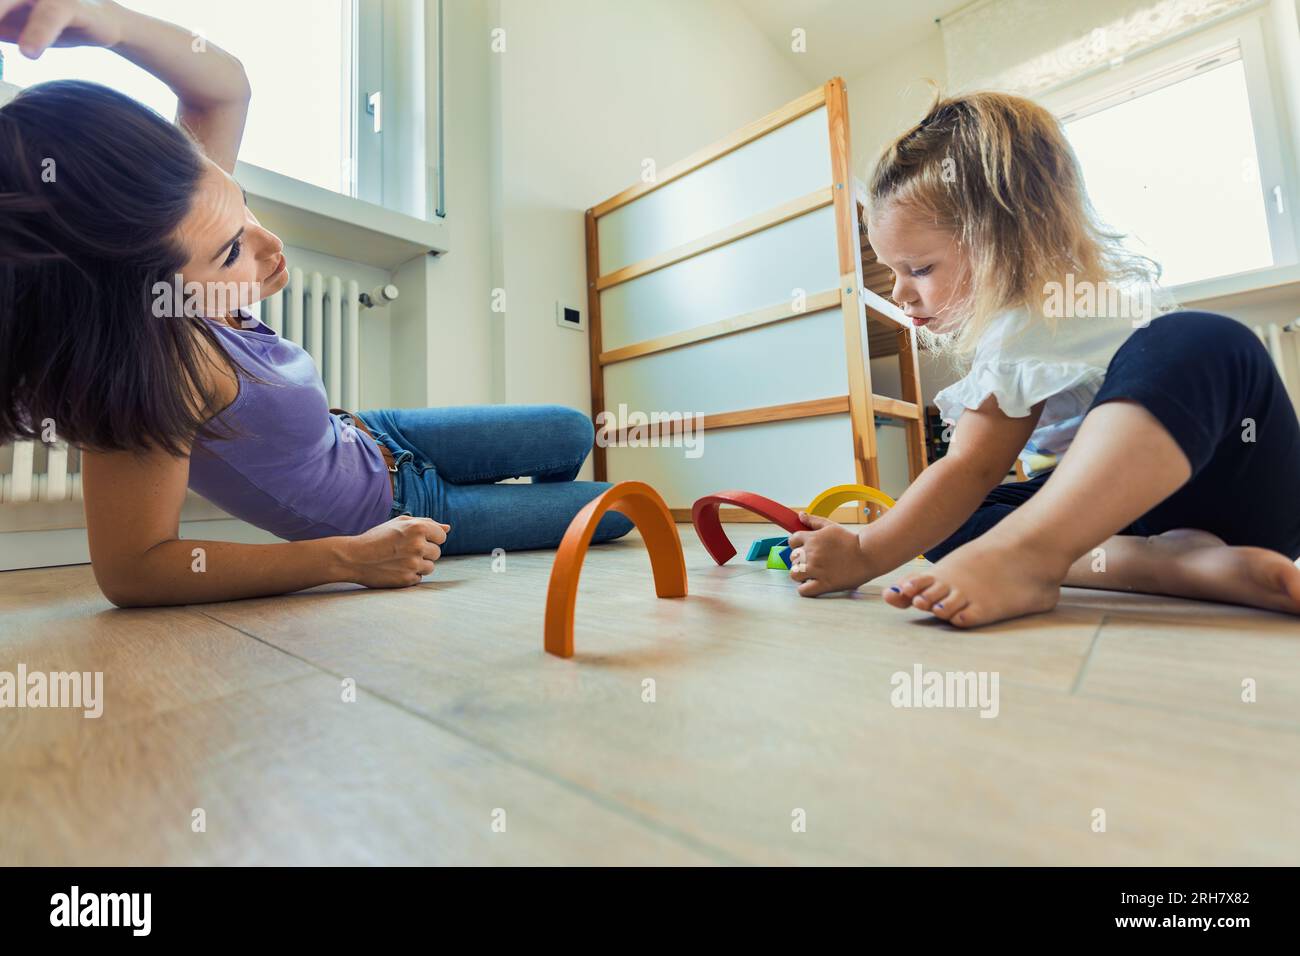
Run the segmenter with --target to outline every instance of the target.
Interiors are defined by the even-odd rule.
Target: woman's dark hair
[[[43,420],[52,419],[57,437],[77,446],[103,451],[160,448],[179,456],[196,437],[214,438],[207,382],[209,361],[198,338],[204,336],[232,370],[239,368],[203,318],[181,314],[159,319],[153,309],[155,283],[172,283],[189,257],[173,237],[190,207],[203,170],[202,152],[186,132],[142,104],[103,85],[80,81],[54,81],[30,87],[0,109],[0,442],[40,438]]]

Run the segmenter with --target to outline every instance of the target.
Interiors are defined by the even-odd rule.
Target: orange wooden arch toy
[[[645,542],[650,557],[657,597],[684,597],[687,593],[687,573],[680,537],[670,511],[661,497],[650,485],[636,481],[623,481],[615,484],[590,502],[573,518],[559,546],[550,577],[545,614],[544,651],[567,659],[574,655],[574,623],[577,592],[583,562],[596,527],[605,513],[611,510],[619,511],[631,519]]]

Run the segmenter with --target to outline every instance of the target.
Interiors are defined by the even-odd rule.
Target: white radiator
[[[358,282],[334,276],[323,277],[318,271],[305,276],[301,269],[292,269],[290,281],[283,291],[261,302],[262,321],[284,338],[300,345],[308,352],[321,372],[330,406],[356,411],[359,403],[359,313],[362,303]]]
[[[80,472],[69,467],[69,450],[65,443],[59,441],[44,447],[44,454],[38,458],[38,442],[24,441],[0,449],[0,467],[5,469],[0,475],[0,505],[18,502],[81,500]]]
[[[1285,325],[1272,324],[1263,326],[1255,326],[1254,331],[1265,344],[1277,367],[1298,414],[1300,414],[1300,318]]]

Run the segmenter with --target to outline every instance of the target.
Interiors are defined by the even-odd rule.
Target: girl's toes
[[[945,581],[937,581],[913,597],[912,605],[923,610],[930,610],[936,602],[942,602],[951,589]]]
[[[933,584],[935,580],[932,575],[926,574],[920,574],[904,579],[899,585],[902,595],[910,602],[913,597]]]
[[[883,596],[887,603],[897,608],[903,609],[912,607],[912,599],[914,595],[932,583],[933,579],[930,575],[914,575],[900,581],[884,591]]]
[[[963,610],[969,603],[958,589],[952,589],[949,593],[931,607],[931,613],[944,620],[949,620]]]
[[[954,613],[947,619],[950,624],[961,627],[974,627],[980,624],[976,610],[968,601],[965,606],[959,611]]]
[[[905,608],[910,607],[910,602],[908,598],[903,595],[899,586],[895,585],[885,589],[882,595],[886,603],[896,608]]]

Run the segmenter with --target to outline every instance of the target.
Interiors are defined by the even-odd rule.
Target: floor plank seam
[[[332,676],[339,676],[313,661],[287,650],[241,628],[217,617],[200,608],[194,608],[195,612],[224,627],[232,630],[287,657],[305,664],[322,673]]]
[[[1209,712],[1188,708],[1165,705],[1157,702],[1092,691],[1076,695],[1081,699],[1102,701],[1145,709],[1183,718],[1190,717],[1213,722],[1263,731],[1296,735],[1300,735],[1300,723],[1262,718],[1240,718],[1222,713]]]
[[[1081,665],[1075,681],[1070,691],[1070,695],[1077,695],[1081,686],[1100,640],[1102,631],[1107,621],[1108,615],[1102,614],[1090,642],[1088,651]]]
[[[584,786],[521,758],[490,743],[469,735],[456,725],[446,723],[356,680],[357,690],[364,690],[374,698],[447,733],[511,765],[540,777],[596,805],[673,841],[684,848],[696,851],[723,865],[748,865],[747,861],[734,857],[728,852],[645,815],[617,800],[589,790]],[[342,679],[347,676],[278,646],[237,626],[216,618],[210,618],[243,635],[313,667],[322,674]]]
[[[263,684],[241,686],[228,692],[208,697],[204,697],[130,717],[120,721],[121,726],[130,726],[141,721],[151,721],[161,717],[167,717],[194,707],[202,707],[228,700],[244,694],[279,688],[295,682],[318,676],[318,674],[299,674]]]

